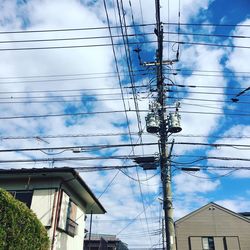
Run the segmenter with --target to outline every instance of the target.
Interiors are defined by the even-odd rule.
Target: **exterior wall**
[[[55,209],[57,201],[57,193],[56,189],[43,189],[39,190],[34,190],[32,199],[31,208],[36,214],[38,218],[47,229],[50,240],[53,236],[53,232],[52,228],[54,224],[55,213]]]
[[[176,223],[177,250],[202,250],[202,243],[201,238],[202,236],[207,237],[209,236],[214,237],[215,249],[224,250],[224,245],[223,241],[226,241],[227,246],[227,250],[250,250],[250,223],[219,208],[215,206],[211,205],[202,209],[194,214]]]
[[[52,226],[52,215],[54,203],[54,199],[56,191],[55,189],[44,189],[40,190],[34,190],[33,193],[32,201],[31,205],[31,209],[35,212],[37,216],[44,226],[48,227]]]

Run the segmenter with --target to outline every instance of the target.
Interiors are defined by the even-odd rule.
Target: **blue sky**
[[[129,76],[124,46],[115,46],[115,50],[125,101],[121,102],[121,93],[112,46],[87,47],[51,49],[12,50],[16,48],[60,46],[61,47],[111,43],[108,29],[93,29],[52,32],[0,33],[1,41],[13,41],[0,44],[0,103],[1,117],[10,117],[2,120],[0,124],[1,149],[33,148],[38,147],[51,148],[55,147],[122,144],[131,142],[128,133],[128,123],[133,143],[150,143],[159,141],[157,136],[147,134],[145,130],[145,112],[140,112],[141,126],[143,130],[142,138],[138,138],[138,122],[135,112],[129,111],[126,117],[122,111],[135,109]],[[214,147],[197,145],[177,144],[182,143],[250,144],[249,98],[250,92],[239,97],[239,102],[234,103],[230,100],[242,90],[250,86],[249,48],[180,44],[180,61],[169,68],[165,68],[165,73],[176,86],[170,87],[169,97],[166,101],[171,112],[176,101],[180,102],[182,132],[169,138],[175,140],[173,151],[173,161],[181,164],[198,160],[198,156],[248,158],[249,149],[242,147]],[[159,235],[154,235],[155,230],[159,230],[159,221],[161,188],[159,170],[145,172],[140,169],[128,169],[123,173],[116,170],[82,173],[83,178],[94,192],[108,212],[105,216],[94,216],[93,232],[97,233],[116,234],[131,247],[150,247],[159,243]],[[239,38],[235,36],[249,36],[250,32],[249,2],[245,0],[234,1],[218,0],[180,0],[180,22],[184,23],[204,25],[181,25],[180,35],[164,33],[164,40],[234,46],[250,46],[249,38]],[[25,1],[0,0],[0,31],[45,30],[51,29],[55,30],[107,26],[107,21],[102,1],[33,0]],[[207,203],[213,201],[234,211],[249,211],[250,203],[249,171],[236,171],[228,175],[229,171],[221,171],[210,168],[190,175],[173,167],[173,196],[175,219],[179,218]],[[125,147],[95,151],[86,151],[76,155],[70,150],[50,150],[1,153],[0,160],[50,158],[48,162],[1,164],[2,168],[19,167],[58,167],[67,165],[73,167],[131,165],[133,161],[116,159],[97,159],[89,161],[67,161],[52,163],[52,157],[96,157],[138,154],[157,154],[158,150],[155,146],[134,147]],[[154,68],[146,69],[140,65],[134,49],[140,48],[142,61],[154,61],[156,44],[146,42],[156,40],[155,34],[141,35],[154,32],[154,25],[147,26],[127,29],[129,34],[137,33],[137,37],[130,37],[129,41],[138,43],[129,45],[131,55],[132,67],[135,72],[134,83],[138,86],[155,86]],[[126,24],[150,24],[155,22],[154,0],[144,1],[141,6],[139,0],[123,0]],[[178,22],[178,1],[169,0],[169,10],[167,1],[161,1],[162,22]],[[208,159],[194,163],[202,167],[210,166],[248,167],[247,161],[217,160]],[[150,94],[150,87],[137,88],[138,106],[140,110],[147,110],[150,101],[154,99],[155,93]],[[113,1],[107,1],[108,11],[111,26],[119,26],[119,17]],[[175,58],[177,44],[165,42],[164,47],[164,58]],[[23,40],[66,39],[76,37],[82,40],[22,42],[12,42]],[[54,117],[14,118],[22,116],[62,114]],[[177,26],[164,24],[164,31],[177,32]],[[112,29],[112,35],[118,35],[122,32],[118,29]],[[123,43],[121,37],[114,37],[114,43]],[[100,37],[96,39],[81,39],[87,37]],[[194,164],[182,164],[181,166],[193,166]],[[211,36],[199,36],[193,34],[203,34]],[[195,88],[187,87],[194,84]]]

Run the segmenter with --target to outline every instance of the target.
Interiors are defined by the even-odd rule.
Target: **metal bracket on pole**
[[[154,61],[156,62],[145,62],[141,65],[144,66],[160,66],[160,62]],[[161,64],[164,65],[172,65],[176,62],[178,62],[178,60],[176,59],[174,60],[163,60]]]

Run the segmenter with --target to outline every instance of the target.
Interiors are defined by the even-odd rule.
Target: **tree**
[[[49,246],[49,239],[45,228],[33,212],[23,203],[17,200],[10,194],[6,191],[0,188],[0,250],[6,250],[4,249],[13,250],[48,250]]]

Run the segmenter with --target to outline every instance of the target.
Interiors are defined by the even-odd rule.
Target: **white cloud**
[[[250,201],[242,197],[240,197],[236,199],[228,199],[215,201],[216,203],[220,205],[237,213],[238,212],[245,212],[249,211]]]
[[[249,49],[242,49],[234,48],[228,57],[227,64],[226,64],[228,68],[234,72],[249,72],[250,70],[248,61],[249,61],[250,52]],[[250,19],[246,19],[246,20],[240,23],[239,24],[232,33],[232,35],[237,36],[248,36],[248,28],[239,25],[249,25],[250,23]],[[249,44],[248,39],[240,38],[233,38],[232,40],[232,44],[236,46],[248,46]],[[245,79],[244,77],[237,77],[237,73],[236,75],[237,84],[238,84],[242,87],[248,87],[250,82],[249,83],[249,79]]]
[[[218,180],[209,180],[209,176],[207,174],[203,173],[192,174],[190,173],[181,173],[173,177],[173,181],[175,185],[175,189],[177,194],[183,194],[194,193],[192,194],[199,193],[205,193],[213,191],[220,185],[220,181]]]

